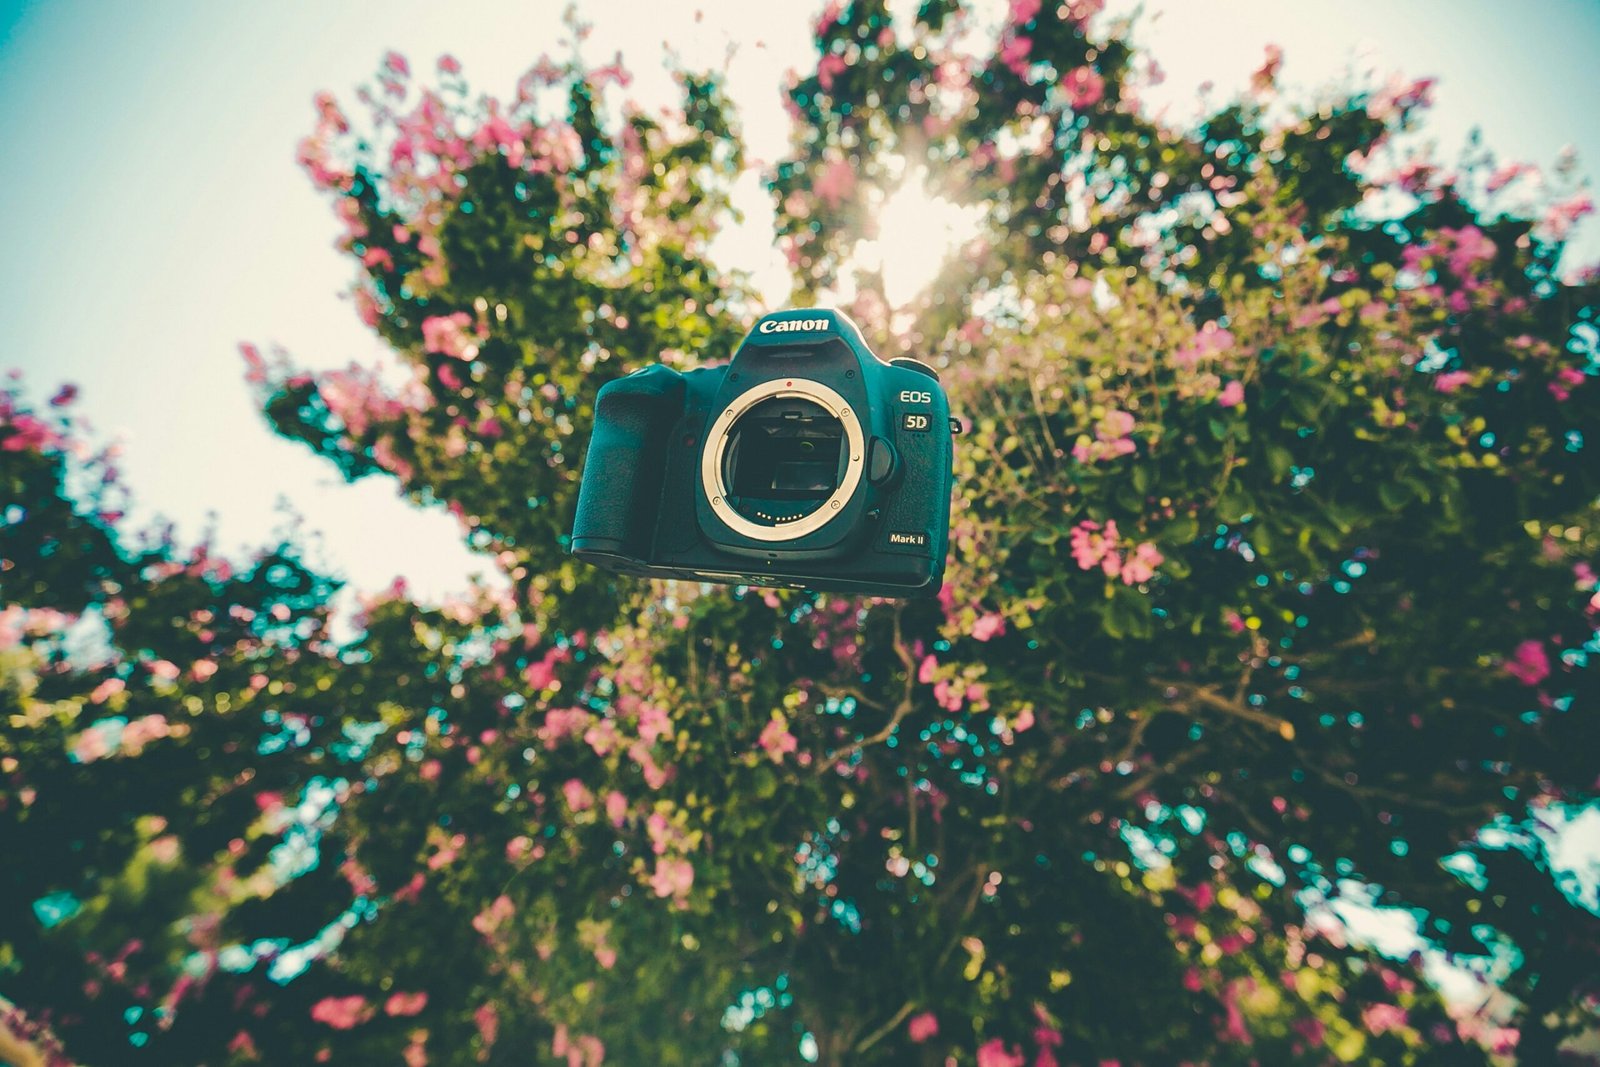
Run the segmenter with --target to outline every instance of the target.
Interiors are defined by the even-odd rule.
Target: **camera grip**
[[[596,403],[594,429],[579,490],[571,546],[574,553],[602,553],[643,562],[649,559],[668,453],[667,434],[683,410],[684,385],[682,374],[658,364],[607,384],[600,390]]]

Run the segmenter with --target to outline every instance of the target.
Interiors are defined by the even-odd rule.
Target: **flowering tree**
[[[597,389],[634,366],[726,357],[751,314],[748,294],[705,255],[743,161],[730,111],[714,80],[682,75],[683,108],[662,115],[602,105],[626,73],[538,64],[508,101],[472,98],[448,57],[429,87],[388,56],[359,132],[328,97],[300,159],[345,222],[359,314],[399,354],[402,374],[359,368],[314,376],[247,345],[248,373],[273,424],[357,477],[389,476],[420,505],[447,507],[508,581],[435,608],[393,590],[364,604],[355,638],[331,636],[328,583],[285,544],[244,565],[118,535],[110,458],[75,458],[63,421],[9,399],[0,414],[6,485],[0,814],[16,861],[0,877],[0,986],[88,1062],[835,1062],[1016,1064],[1551,1061],[1567,1036],[1594,1024],[1596,915],[1555,873],[1538,822],[1593,800],[1596,506],[1593,282],[1557,274],[1563,239],[1588,202],[1575,195],[1532,210],[1538,176],[1478,158],[1451,172],[1403,153],[1427,83],[1356,93],[1306,112],[1274,100],[1272,55],[1249,95],[1182,129],[1146,115],[1138,96],[1156,72],[1087,1],[1016,0],[987,47],[969,12],[935,0],[907,27],[875,2],[828,8],[817,25],[818,68],[790,85],[796,149],[771,178],[800,293],[824,292],[840,278],[884,188],[915,162],[949,195],[985,207],[990,227],[912,308],[888,308],[866,278],[853,311],[883,355],[912,353],[937,365],[972,432],[959,440],[949,583],[938,601],[902,602],[626,581],[573,563],[564,551]],[[1448,1011],[1419,968],[1354,942],[1335,909],[1351,899],[1411,909],[1418,943],[1492,970],[1508,1007],[1492,1017]]]

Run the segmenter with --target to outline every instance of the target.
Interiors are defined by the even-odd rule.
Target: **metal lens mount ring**
[[[716,419],[702,453],[701,472],[703,488],[717,518],[737,533],[753,539],[768,542],[788,541],[819,530],[841,511],[861,482],[864,466],[865,440],[854,410],[838,392],[816,381],[800,378],[779,378],[755,387],[736,397]],[[796,519],[772,527],[758,524],[737,513],[727,500],[728,493],[723,474],[723,461],[732,429],[742,415],[761,402],[782,397],[798,397],[814,402],[838,420],[843,427],[849,452],[845,474],[834,492],[814,510]]]

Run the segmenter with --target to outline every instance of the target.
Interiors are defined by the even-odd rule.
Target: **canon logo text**
[[[828,320],[823,318],[807,318],[788,320],[770,320],[762,322],[759,327],[759,333],[768,334],[783,332],[806,332],[827,330],[829,326]]]

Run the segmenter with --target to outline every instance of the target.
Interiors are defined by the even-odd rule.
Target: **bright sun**
[[[909,170],[898,187],[883,199],[876,212],[879,235],[876,241],[863,241],[856,246],[850,264],[867,269],[881,269],[886,299],[891,309],[901,309],[935,278],[948,256],[977,233],[983,209],[961,206],[926,192],[926,170],[920,166]]]

